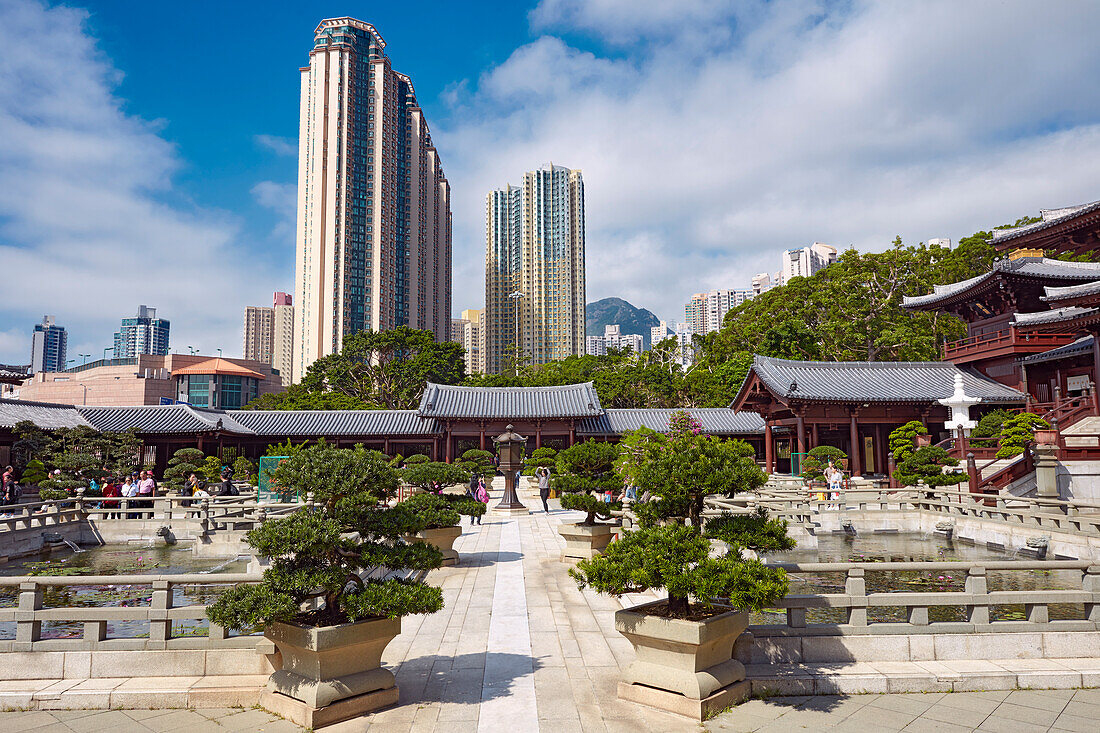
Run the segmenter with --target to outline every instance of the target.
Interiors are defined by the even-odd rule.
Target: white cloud
[[[747,287],[754,272],[778,270],[780,250],[820,241],[868,250],[884,249],[897,233],[910,242],[941,236],[957,238],[1047,207],[1100,199],[1100,88],[1087,82],[1100,70],[1100,51],[1090,30],[1100,24],[1100,6],[1078,1],[1044,6],[1041,24],[1028,2],[849,3],[832,6],[811,2],[738,3],[734,17],[729,4],[546,0],[531,14],[532,26],[546,33],[473,82],[451,88],[453,115],[435,132],[454,191],[456,283],[480,283],[484,248],[483,195],[547,160],[583,169],[586,185],[589,300],[617,294],[668,319],[680,319],[689,294],[712,287]],[[607,56],[571,47],[563,38],[578,30],[617,44]],[[455,308],[472,307],[482,300],[477,286],[456,288]]]
[[[100,356],[122,317],[132,314],[141,303],[157,307],[159,315],[172,321],[172,344],[191,344],[208,353],[221,346],[229,355],[239,351],[242,310],[246,303],[267,301],[272,277],[264,258],[251,258],[237,243],[238,221],[226,213],[173,204],[172,176],[180,164],[175,149],[157,134],[155,126],[125,113],[115,91],[120,75],[84,30],[85,12],[67,7],[12,1],[0,3],[0,147],[0,266],[3,272],[0,331],[22,331],[24,345],[0,339],[0,361],[26,361],[32,325],[48,312],[69,330],[69,351]]]
[[[272,151],[281,156],[296,156],[298,153],[298,143],[295,139],[265,134],[254,135],[254,141],[261,147]]]
[[[254,198],[260,205],[270,209],[276,213],[277,218],[273,233],[275,238],[284,242],[291,250],[294,246],[294,234],[297,211],[297,184],[287,184],[270,181],[261,181],[252,187],[251,192]]]

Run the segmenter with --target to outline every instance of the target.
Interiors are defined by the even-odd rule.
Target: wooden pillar
[[[480,429],[479,434],[479,440],[480,450],[486,450],[486,443],[485,422],[481,421],[479,425]]]
[[[571,448],[576,442],[576,427],[575,420],[570,420],[569,445]]]
[[[876,473],[887,474],[887,463],[886,432],[881,424],[875,424],[875,431],[874,440],[876,460],[875,464]]]
[[[541,434],[542,420],[536,421],[535,449],[541,448],[541,444],[542,432]]]
[[[388,436],[384,438],[383,453],[388,456],[392,457],[391,450],[391,444]]]
[[[849,423],[851,448],[850,452],[849,461],[851,472],[851,477],[862,476],[861,446],[859,440],[859,432],[856,419],[858,410],[855,408],[850,408],[850,419]]]
[[[807,451],[805,423],[803,413],[800,411],[796,413],[797,441],[797,453],[806,453]]]
[[[765,420],[764,439],[765,465],[767,474],[770,475],[775,472],[775,460],[774,443],[772,433],[771,421]]]
[[[810,448],[812,449],[817,447],[820,445],[819,434],[819,427],[817,422],[813,422],[811,425],[811,439]]]
[[[1092,352],[1093,356],[1093,379],[1094,387],[1093,392],[1094,412],[1100,415],[1100,405],[1097,404],[1096,392],[1098,387],[1100,387],[1100,333],[1093,332],[1093,339],[1094,339]]]

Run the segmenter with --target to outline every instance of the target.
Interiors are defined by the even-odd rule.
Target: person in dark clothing
[[[535,473],[537,480],[539,491],[539,495],[543,505],[545,514],[549,512],[548,505],[548,500],[550,492],[550,485],[549,480],[550,472],[548,468],[544,467],[538,467]]]
[[[478,493],[481,478],[479,474],[474,473],[471,477],[468,487],[467,494],[471,499],[478,500]],[[470,519],[472,527],[474,524],[481,525],[481,517],[477,515],[471,515]]]

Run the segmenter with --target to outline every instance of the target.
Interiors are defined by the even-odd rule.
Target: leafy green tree
[[[308,440],[296,445],[288,438],[285,443],[271,444],[267,446],[264,455],[275,457],[295,455],[302,450],[308,445]]]
[[[1008,458],[1023,453],[1027,444],[1034,439],[1034,432],[1038,429],[1050,429],[1050,424],[1038,415],[1026,412],[1020,412],[1012,415],[1003,422],[1000,432],[999,447],[995,457],[999,459]]]
[[[609,517],[612,510],[621,508],[621,503],[615,498],[621,493],[622,481],[613,471],[619,450],[615,444],[595,441],[583,441],[559,452],[556,457],[557,475],[552,477],[552,486],[561,493],[561,507],[586,512],[586,517],[580,524],[595,525],[597,515],[605,519]],[[611,503],[605,502],[601,495],[609,491],[615,500]]]
[[[455,342],[436,342],[432,332],[400,327],[379,332],[363,331],[345,337],[340,353],[321,358],[311,365],[302,381],[302,387],[313,393],[337,393],[383,409],[412,409],[417,407],[426,383],[459,384],[464,378],[464,349]]]
[[[234,461],[232,467],[235,478],[242,481],[247,481],[254,486],[258,484],[257,468],[250,460],[243,456],[238,456]]]
[[[1013,414],[1005,409],[995,409],[981,417],[970,436],[970,445],[977,447],[997,447],[1003,423]]]
[[[21,476],[20,482],[25,485],[29,485],[38,486],[40,483],[48,478],[44,463],[38,459],[32,459],[26,463]]]
[[[783,522],[772,524],[765,513],[741,520],[721,519],[709,534],[727,543],[728,552],[715,558],[701,524],[701,510],[705,494],[745,491],[763,484],[764,474],[753,463],[754,475],[746,464],[744,452],[735,444],[741,441],[722,441],[684,429],[657,440],[651,430],[634,441],[634,449],[620,460],[623,481],[635,481],[655,499],[637,504],[640,529],[624,532],[621,540],[611,543],[599,557],[579,561],[570,574],[580,586],[616,596],[662,588],[668,593],[667,612],[672,618],[686,618],[693,612],[709,612],[716,602],[750,610],[760,610],[786,595],[788,584],[785,572],[741,555],[751,545],[762,551],[788,549],[793,546]]]
[[[222,469],[225,465],[219,456],[215,455],[207,455],[203,460],[201,464],[200,474],[206,479],[211,481],[220,480]]]
[[[847,461],[847,454],[838,448],[823,445],[811,449],[802,461],[800,475],[806,481],[824,480],[824,471],[831,459],[839,468],[842,461]]]
[[[404,459],[403,463],[408,466],[426,463],[431,461],[430,457],[424,454],[414,454]]]
[[[234,586],[207,609],[211,621],[235,630],[278,621],[299,623],[309,626],[329,626],[372,617],[394,618],[409,614],[438,612],[443,606],[442,591],[419,580],[380,579],[372,572],[379,568],[427,571],[440,566],[443,557],[438,549],[427,544],[404,539],[424,528],[424,521],[414,512],[392,508],[388,504],[396,495],[399,479],[384,455],[363,448],[339,449],[320,443],[282,461],[272,476],[278,483],[304,494],[312,491],[317,503],[312,511],[303,509],[283,518],[269,520],[246,535],[248,543],[259,554],[273,559],[259,584]]]
[[[944,469],[959,466],[959,461],[948,454],[946,450],[938,446],[924,446],[915,450],[895,467],[895,476],[902,485],[912,486],[922,481],[928,486],[932,487],[936,486],[955,485],[967,479],[966,474],[954,470],[945,473]]]
[[[327,391],[312,391],[301,384],[289,386],[285,392],[262,395],[252,400],[241,409],[248,410],[347,410],[378,409],[379,405],[344,393]]]
[[[920,421],[912,420],[894,429],[888,436],[888,446],[895,460],[895,466],[909,458],[916,449],[916,436],[929,434],[927,429]]]

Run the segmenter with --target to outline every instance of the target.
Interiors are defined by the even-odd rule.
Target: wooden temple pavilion
[[[767,472],[791,472],[791,454],[803,454],[820,445],[831,445],[847,452],[852,476],[887,474],[889,432],[912,419],[924,423],[934,435],[940,433],[949,411],[937,401],[953,394],[955,374],[961,375],[967,395],[981,398],[983,407],[1023,406],[1026,397],[1020,391],[991,379],[974,370],[945,362],[814,362],[757,356],[731,407],[736,413],[755,412],[763,418],[765,465]]]

